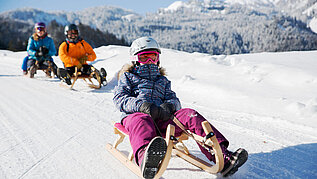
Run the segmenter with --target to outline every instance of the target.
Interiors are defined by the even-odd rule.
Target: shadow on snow
[[[274,151],[267,153],[261,153],[249,154],[249,158],[247,162],[242,166],[236,174],[229,178],[281,178],[285,179],[292,178],[298,178],[317,179],[317,143],[311,143],[309,144],[303,144],[284,148]],[[190,151],[195,155],[203,159],[206,159],[204,155],[199,151]],[[189,169],[173,167],[175,168],[169,168],[166,170],[193,170],[189,168]],[[219,173],[216,177],[218,178],[222,178]]]

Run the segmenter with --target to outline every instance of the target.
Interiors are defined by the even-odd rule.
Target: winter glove
[[[38,57],[43,57],[43,52],[39,51],[36,51],[35,56]]]
[[[158,120],[159,114],[159,109],[161,108],[152,103],[146,102],[145,102],[141,105],[140,110],[140,112],[147,114],[149,114],[152,118],[154,121]]]
[[[162,114],[166,115],[164,117],[165,120],[173,119],[174,115],[172,115],[176,112],[175,107],[172,103],[164,103],[159,106],[161,107],[163,111]]]
[[[46,56],[49,52],[49,48],[48,50],[45,46],[41,46],[39,50],[39,51],[43,53],[43,56]]]
[[[79,59],[80,64],[85,64],[88,59],[88,57],[86,56],[84,56],[80,58]]]
[[[155,122],[156,121],[161,120],[166,121],[172,118],[173,116],[173,114],[171,113],[159,106],[156,106],[155,104],[147,102],[145,102],[141,105],[140,110],[140,112],[147,114],[149,114]]]

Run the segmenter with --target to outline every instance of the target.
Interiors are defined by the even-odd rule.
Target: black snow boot
[[[230,159],[226,162],[222,171],[221,170],[221,174],[225,177],[231,176],[232,175],[236,172],[237,172],[239,167],[240,167],[247,161],[248,157],[248,153],[245,149],[239,148],[238,150],[231,154]]]
[[[62,68],[58,68],[57,71],[57,76],[64,82],[68,85],[71,85],[72,84],[70,75],[68,74],[66,70]]]
[[[103,68],[101,68],[100,72],[101,80],[102,84],[103,82],[107,82],[106,79],[107,73],[105,69]]]
[[[141,172],[143,176],[143,178],[148,179],[153,179],[156,174],[158,170],[159,166],[161,162],[164,158],[166,153],[167,147],[166,141],[161,137],[154,137],[148,145],[144,154],[144,156],[143,160],[141,164]]]

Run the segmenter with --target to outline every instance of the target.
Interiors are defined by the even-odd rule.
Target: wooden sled
[[[30,78],[34,78],[34,73],[35,75],[37,70],[41,70],[45,73],[47,77],[52,78],[55,76],[56,76],[56,75],[53,69],[53,63],[52,65],[51,61],[47,61],[48,65],[48,68],[44,69],[40,69],[39,64],[39,63],[40,62],[36,61],[34,66],[31,67],[29,71],[29,76]],[[53,75],[50,74],[53,73]]]
[[[100,75],[97,71],[92,65],[91,67],[92,73],[91,71],[90,75],[83,75],[80,71],[79,72],[77,67],[75,67],[75,71],[72,77],[71,78],[72,83],[70,87],[65,85],[62,81],[61,86],[64,86],[68,88],[73,89],[73,88],[75,84],[78,79],[83,79],[86,84],[91,88],[98,89],[100,89],[102,84],[101,80],[101,76]],[[94,77],[95,75],[96,79]],[[96,82],[93,82],[94,81]]]
[[[176,138],[174,135],[175,131],[175,126],[170,124],[167,128],[166,134],[167,150],[165,157],[160,165],[157,173],[154,178],[160,178],[163,174],[166,169],[172,154],[172,152],[177,156],[183,159],[207,172],[214,174],[220,172],[223,168],[224,161],[222,151],[217,140],[215,135],[205,141],[205,144],[212,147],[216,160],[216,164],[214,165],[208,163],[189,153],[189,151],[182,141],[188,140],[188,134],[184,133],[180,136]],[[134,156],[133,155],[133,151],[130,152],[128,156],[123,153],[117,148],[119,144],[123,142],[125,136],[129,136],[127,130],[119,123],[114,123],[114,133],[119,135],[117,139],[112,146],[109,142],[106,146],[107,150],[122,163],[139,177],[143,178],[140,168],[133,160]],[[209,134],[213,133],[212,129],[207,121],[202,123],[205,133]],[[195,139],[200,141],[204,143],[204,138],[198,135],[194,135]]]

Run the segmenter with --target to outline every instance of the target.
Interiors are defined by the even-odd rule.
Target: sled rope
[[[154,119],[151,117],[151,119],[152,119],[155,126],[156,130],[159,134],[162,138],[163,137],[162,133],[161,133],[159,128],[156,123]]]
[[[207,140],[215,135],[213,132],[211,132],[204,137],[203,141],[200,141],[196,139],[195,138],[193,134],[185,129],[185,127],[174,115],[173,121],[176,125],[182,129],[182,130],[196,142],[208,151],[213,155],[214,155],[214,152],[212,148],[208,146],[205,145],[205,143]]]

